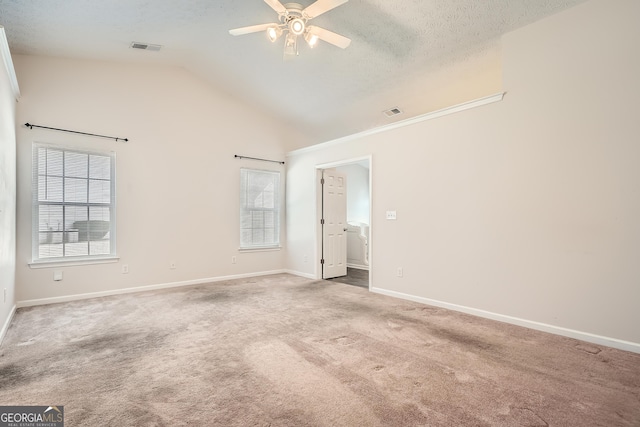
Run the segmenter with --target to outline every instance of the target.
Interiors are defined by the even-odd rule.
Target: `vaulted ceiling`
[[[112,0],[97,2],[82,0],[0,0],[0,25],[4,25],[12,53],[106,60],[153,63],[181,66],[210,81],[214,86],[263,111],[305,135],[309,143],[323,142],[497,92],[500,88],[500,36],[505,33],[585,1],[581,0],[352,0],[314,19],[313,24],[351,38],[351,45],[344,50],[323,42],[313,49],[301,42],[299,56],[290,61],[283,61],[283,38],[272,44],[262,32],[233,38],[227,30],[250,25],[277,22],[277,14],[262,0]],[[157,52],[129,48],[133,41],[163,45]],[[397,106],[403,113],[389,119],[381,112]],[[304,8],[313,0],[298,0]]]

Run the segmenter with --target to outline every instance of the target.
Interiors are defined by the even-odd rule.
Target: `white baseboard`
[[[311,273],[305,273],[297,271],[291,270],[285,270],[286,273],[314,280],[315,279],[316,279],[315,275]]]
[[[347,267],[361,270],[369,270],[369,266],[356,264],[347,263]]]
[[[545,332],[568,337],[592,343],[619,349],[636,353],[640,353],[640,343],[636,343],[598,335],[543,323],[528,320],[468,307],[402,293],[379,288],[372,288],[371,291],[380,294],[385,295],[452,310],[485,318]]]
[[[223,276],[160,284],[112,290],[47,298],[18,301],[17,306],[18,308],[59,303],[108,296],[171,288],[196,285],[229,280],[246,278],[277,274],[288,272],[284,270],[274,270],[268,271],[235,275]]]
[[[7,332],[15,314],[17,308],[18,307],[14,304],[1,330],[0,331],[0,345],[2,345],[3,340]]]

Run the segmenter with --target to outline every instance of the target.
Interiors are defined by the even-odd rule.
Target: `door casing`
[[[373,215],[374,198],[373,193],[373,155],[369,155],[325,163],[316,165],[316,210],[315,233],[316,237],[315,252],[315,278],[322,281],[322,267],[321,263],[322,249],[322,227],[320,223],[322,216],[322,192],[321,179],[323,170],[356,163],[364,161],[368,161],[369,165],[369,199],[370,203],[369,212],[369,255],[369,289],[372,289],[374,270],[375,240],[375,219]]]

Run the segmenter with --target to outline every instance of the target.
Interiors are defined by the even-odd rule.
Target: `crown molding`
[[[3,26],[0,26],[0,56],[2,56],[3,61],[5,65],[10,83],[15,99],[18,100],[21,96],[15,71],[9,48],[8,42],[5,31]]]
[[[351,141],[375,134],[433,119],[480,106],[492,103],[502,101],[506,92],[502,92],[473,100],[441,109],[386,125],[325,142],[291,151],[285,155],[291,157],[327,148],[331,146],[342,144]]]

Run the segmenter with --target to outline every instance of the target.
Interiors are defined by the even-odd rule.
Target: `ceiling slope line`
[[[367,130],[343,137],[306,147],[290,151],[285,155],[288,157],[293,157],[307,153],[346,143],[358,139],[371,135],[407,126],[421,122],[434,119],[466,110],[497,102],[502,101],[506,92],[500,92],[495,94],[458,104],[448,107],[389,124]]]

